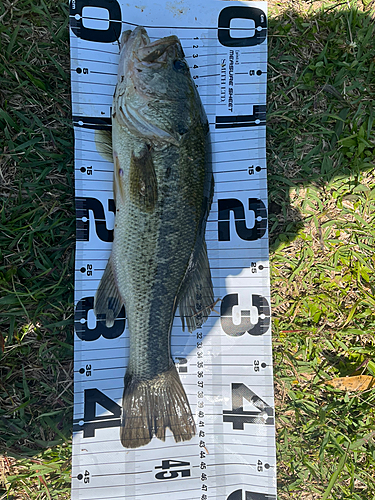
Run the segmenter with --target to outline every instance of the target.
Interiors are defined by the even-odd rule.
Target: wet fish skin
[[[209,143],[207,118],[189,71],[178,37],[172,36],[151,43],[144,28],[139,27],[123,34],[118,73],[118,81],[113,101],[112,136],[116,214],[112,253],[95,297],[94,309],[96,314],[105,314],[107,327],[112,325],[121,308],[125,303],[130,337],[130,351],[124,386],[121,442],[125,447],[133,448],[147,444],[155,436],[164,441],[166,428],[170,428],[177,442],[191,439],[195,432],[195,426],[188,401],[170,354],[170,338],[172,325],[177,306],[190,332],[207,319],[213,300],[212,284],[204,235],[206,222],[213,194],[213,180],[209,159]]]

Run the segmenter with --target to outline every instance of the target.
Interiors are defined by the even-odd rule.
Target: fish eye
[[[188,70],[188,66],[187,66],[186,62],[182,61],[178,59],[173,62],[173,66],[174,70],[178,71],[179,72],[185,72]]]

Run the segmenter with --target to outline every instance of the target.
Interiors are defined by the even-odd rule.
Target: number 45
[[[162,466],[156,466],[155,469],[164,469],[155,475],[155,478],[160,480],[167,479],[173,479],[179,477],[189,477],[191,474],[189,469],[169,470],[170,468],[181,467],[186,467],[191,466],[189,462],[173,460],[162,460]],[[181,474],[181,476],[178,475]]]

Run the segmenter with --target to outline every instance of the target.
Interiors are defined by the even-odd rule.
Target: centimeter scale
[[[75,356],[72,500],[165,500],[276,500],[276,478],[272,360],[271,348],[265,138],[267,47],[266,43],[267,19],[266,2],[199,1],[193,0],[146,2],[131,6],[123,0],[70,0],[72,104],[75,139],[75,177],[77,228],[75,286]],[[215,188],[214,198],[206,229],[206,237],[215,297],[219,301],[206,323],[191,334],[183,331],[177,309],[172,331],[172,354],[190,403],[197,427],[196,437],[177,445],[168,429],[165,443],[155,438],[146,446],[135,449],[123,449],[119,437],[123,381],[128,358],[129,344],[124,307],[112,328],[97,320],[93,311],[94,296],[109,257],[113,233],[115,207],[112,188],[113,164],[103,159],[95,147],[95,131],[110,128],[112,99],[116,82],[121,31],[144,25],[152,40],[174,34],[179,37],[209,120]]]

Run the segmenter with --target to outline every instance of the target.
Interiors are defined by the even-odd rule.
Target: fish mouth
[[[172,35],[167,37],[157,40],[142,47],[138,49],[137,56],[140,61],[147,63],[160,62],[165,59],[170,48],[178,44],[179,47],[180,43],[178,39],[175,35]]]
[[[122,33],[121,37],[120,46],[121,51],[123,51],[125,47],[127,51],[131,50],[133,47],[136,48],[145,44],[147,45],[150,41],[146,29],[141,26],[137,26],[134,30],[128,30]]]
[[[150,42],[150,39],[145,28],[141,26],[137,26],[133,31],[127,31],[123,33],[120,45],[122,51],[125,50],[128,54],[132,53],[139,62],[147,65],[155,63],[161,63],[167,59],[168,55],[171,56],[171,47],[173,52],[183,51],[182,50],[178,36],[172,35]]]

